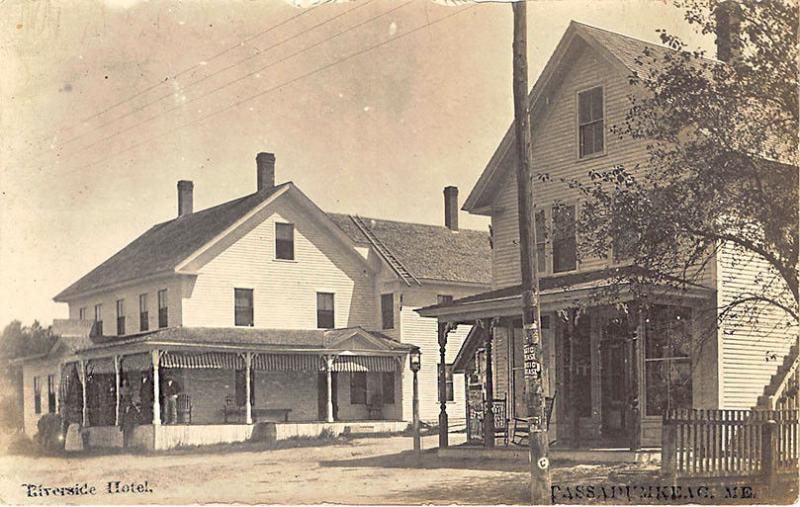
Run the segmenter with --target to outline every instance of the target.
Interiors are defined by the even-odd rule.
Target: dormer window
[[[294,260],[294,228],[293,224],[285,223],[276,223],[275,234],[276,232],[275,247],[275,258],[282,260]]]
[[[591,155],[604,153],[604,105],[603,88],[599,86],[582,92],[578,93],[578,121],[579,137],[579,157],[583,158]]]

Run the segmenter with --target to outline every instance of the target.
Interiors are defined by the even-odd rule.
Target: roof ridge
[[[449,229],[443,225],[428,224],[419,222],[413,222],[381,218],[367,217],[356,214],[333,212],[325,212],[330,215],[337,215],[343,217],[349,217],[356,216],[363,220],[370,220],[401,224],[428,227],[438,229]],[[479,229],[463,228],[459,228],[458,232],[478,233],[488,235],[488,232]]]

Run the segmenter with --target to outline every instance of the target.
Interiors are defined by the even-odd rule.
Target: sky
[[[360,0],[306,7],[311,1],[196,0],[189,2],[162,0],[7,0],[0,4],[0,57],[4,63],[0,87],[0,327],[14,319],[47,323],[67,316],[66,305],[52,302],[52,297],[155,224],[175,217],[177,206],[176,181],[193,180],[196,211],[255,191],[255,156],[261,150],[276,153],[276,182],[292,181],[325,211],[443,225],[443,186],[457,185],[463,202],[513,119],[511,76],[512,14],[509,4],[418,0]],[[668,29],[696,47],[710,48],[711,42],[696,35],[677,9],[662,0],[533,0],[528,3],[529,80],[532,86],[571,19],[658,43],[657,29]],[[460,225],[466,228],[487,229],[487,218],[460,213]]]

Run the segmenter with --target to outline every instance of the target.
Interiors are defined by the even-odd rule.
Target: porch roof
[[[68,352],[80,355],[94,355],[114,349],[138,349],[171,348],[183,350],[228,350],[318,354],[346,354],[350,353],[362,355],[402,355],[418,348],[414,345],[398,342],[383,334],[358,327],[334,329],[287,330],[282,329],[172,327],[126,336],[62,336],[60,340],[66,347]]]
[[[624,266],[611,269],[605,269],[562,275],[541,277],[539,281],[540,287],[540,304],[542,308],[553,309],[574,305],[582,301],[597,299],[597,304],[602,304],[603,299],[610,300],[610,295],[604,295],[601,290],[617,287],[621,289],[619,296],[624,300],[631,300],[635,296],[630,290],[631,285],[642,280],[647,274],[645,270],[636,266]],[[440,321],[447,322],[465,323],[484,318],[515,316],[521,316],[521,283],[457,299],[451,302],[424,307],[416,310],[423,317],[437,317]],[[654,296],[673,297],[705,298],[713,293],[713,289],[703,286],[665,277],[666,281],[677,285],[645,283],[649,293]]]

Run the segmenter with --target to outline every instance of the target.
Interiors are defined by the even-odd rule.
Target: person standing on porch
[[[181,390],[179,383],[175,379],[169,378],[165,383],[163,390],[163,394],[166,407],[166,424],[177,424],[178,420],[177,413],[177,397]]]
[[[121,380],[120,393],[120,421],[123,434],[123,448],[128,448],[137,422],[137,412],[133,400],[133,391],[127,378]]]
[[[154,398],[152,379],[149,374],[143,374],[141,379],[140,398],[142,416],[141,421],[142,424],[148,424],[152,423],[153,406]]]

